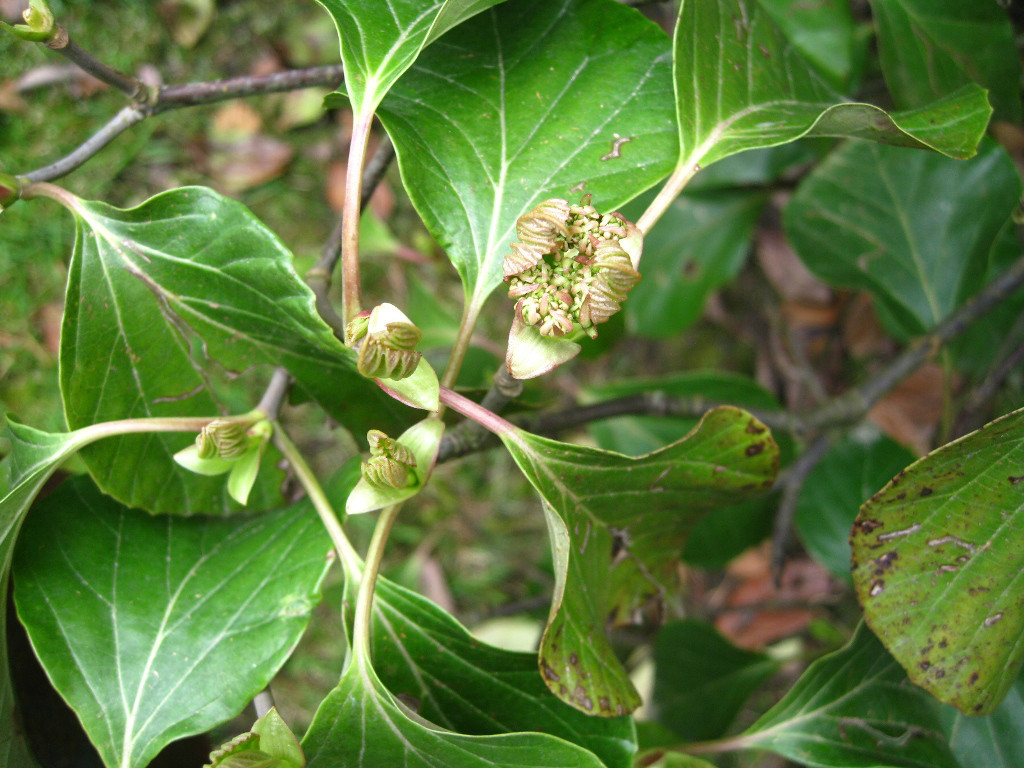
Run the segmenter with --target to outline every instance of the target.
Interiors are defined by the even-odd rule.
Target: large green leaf
[[[982,285],[993,243],[1021,195],[1021,182],[1013,164],[1004,151],[992,142],[986,142],[975,159],[961,163],[929,153],[917,153],[863,143],[850,143],[830,155],[802,184],[785,212],[786,232],[801,258],[811,271],[830,284],[870,290],[888,330],[904,339],[931,329]]]
[[[44,484],[64,461],[83,445],[90,441],[90,436],[77,433],[56,435],[43,432],[14,423],[8,419],[5,426],[11,446],[10,453],[0,465],[4,494],[0,501],[0,763],[15,768],[28,768],[35,764],[16,720],[7,653],[6,629],[8,583],[15,542],[29,508]]]
[[[877,29],[880,60],[887,84],[898,107],[907,108],[922,106],[968,83],[975,82],[987,88],[997,118],[1019,123],[1021,117],[1021,98],[1019,85],[1021,66],[1008,13],[998,2],[965,2],[961,0],[870,0]]]
[[[559,700],[544,684],[539,673],[537,653],[517,653],[493,647],[479,641],[446,612],[428,600],[382,578],[376,586],[372,638],[373,667],[386,689],[405,702],[415,702],[418,714],[442,728],[461,733],[481,735],[514,732],[537,731],[557,736],[594,752],[607,768],[629,768],[636,748],[633,724],[631,718],[591,718]],[[346,584],[349,605],[354,603],[357,574],[350,574]]]
[[[832,86],[842,88],[848,84],[854,64],[855,38],[855,25],[850,4],[846,2],[807,3],[802,0],[758,0],[761,7],[768,12],[787,38],[801,55],[814,65],[815,69],[825,77]]]
[[[895,766],[914,768],[959,768],[940,728],[933,701],[924,691],[907,683],[904,673],[867,628],[861,625],[847,646],[817,661],[808,668],[782,700],[734,741],[736,747],[768,750],[804,765],[819,768],[872,768]]]
[[[611,210],[655,183],[669,171],[675,156],[669,44],[663,32],[633,10],[611,0],[519,0],[494,7],[457,28],[426,50],[380,105],[380,117],[394,141],[403,178],[415,206],[460,273],[474,314],[502,279],[502,260],[515,236],[516,219],[546,197],[569,198],[592,192],[598,210]]]
[[[1021,760],[1021,746],[1024,742],[1024,679],[1019,677],[997,710],[986,716],[966,716],[951,707],[943,707],[941,716],[951,746],[963,768],[1018,768]]]
[[[620,715],[636,708],[640,698],[603,634],[606,621],[625,621],[671,587],[681,550],[693,525],[710,509],[731,504],[771,488],[778,462],[778,450],[767,429],[746,412],[729,406],[711,410],[686,437],[663,449],[637,458],[558,442],[515,429],[500,436],[513,457],[542,498],[554,556],[556,584],[549,621],[541,645],[541,668],[548,686],[564,700],[583,711],[602,716]]]
[[[807,63],[785,37],[758,0],[682,0],[675,36],[675,81],[681,149],[679,167],[685,169],[703,166],[740,151],[786,143],[806,135],[852,136],[905,146],[930,148],[955,157],[971,157],[992,113],[982,88],[971,85],[923,109],[891,114],[868,104],[846,103]]]
[[[851,537],[854,582],[866,619],[915,682],[968,714],[993,712],[1024,666],[1024,409],[1001,418],[921,459],[896,477],[861,508]]]
[[[915,455],[871,426],[853,433],[834,444],[807,477],[799,493],[795,518],[795,525],[808,552],[834,575],[847,582],[851,581],[849,533],[861,504],[894,475],[914,461]]]
[[[328,406],[334,417],[356,431],[394,427],[402,408],[356,372],[351,352],[341,344],[315,312],[313,295],[292,269],[291,256],[280,241],[242,205],[205,188],[182,188],[155,196],[134,209],[122,210],[62,193],[61,199],[75,214],[79,226],[70,271],[60,355],[62,389],[67,421],[72,428],[107,420],[168,415],[216,415],[219,411],[208,381],[216,370],[242,371],[261,362],[286,366],[304,387]],[[186,436],[147,435],[111,439],[82,453],[99,486],[126,504],[171,513],[214,513],[231,508],[222,478],[202,478],[177,467],[170,457],[189,442]]]
[[[355,111],[364,114],[373,112],[387,91],[415,60],[424,48],[454,26],[502,0],[386,0],[382,3],[368,3],[355,0],[317,0],[331,15],[338,30],[345,73],[345,89]]]
[[[26,522],[15,557],[15,601],[34,648],[55,687],[76,712],[92,742],[109,768],[142,768],[171,740],[203,731],[235,715],[268,682],[295,646],[319,597],[319,586],[329,564],[330,543],[308,503],[251,519],[157,517],[125,508],[99,492],[87,477],[70,480],[37,506]]]
[[[730,191],[716,193],[684,194],[677,198],[644,240],[643,279],[631,292],[624,306],[629,330],[637,335],[652,338],[665,338],[676,335],[698,319],[711,292],[732,279],[745,262],[754,229],[767,198],[763,192]],[[644,210],[634,204],[626,209],[627,216],[634,207]]]
[[[693,372],[663,377],[613,382],[587,388],[583,394],[588,401],[625,397],[647,397],[660,393],[668,397],[726,404],[771,411],[780,409],[777,400],[750,378],[721,372]],[[714,514],[703,516],[690,531],[683,549],[683,558],[687,563],[705,568],[719,568],[743,551],[763,540],[770,534],[776,503],[770,495],[715,510]],[[699,419],[658,415],[654,416],[623,416],[591,423],[589,429],[601,448],[635,456],[655,451],[679,439],[692,429]],[[781,462],[785,463],[792,452],[792,440],[784,433],[775,436],[779,445]]]
[[[779,663],[766,655],[737,648],[705,622],[691,619],[666,624],[659,632],[654,644],[654,657],[656,668],[653,699],[659,722],[686,741],[702,741],[722,736],[735,719],[748,697],[778,669]]]
[[[379,768],[395,766],[406,768],[555,768],[603,768],[601,761],[591,752],[556,737],[540,733],[517,733],[483,736],[462,734],[442,729],[411,712],[391,695],[378,678],[365,653],[357,649],[337,686],[322,703],[302,742],[309,768]]]

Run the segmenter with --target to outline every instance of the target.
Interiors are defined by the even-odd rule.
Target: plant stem
[[[276,367],[266,389],[256,409],[263,413],[267,419],[273,421],[277,419],[281,404],[287,395],[292,383],[290,375],[284,367]]]
[[[108,122],[69,154],[51,164],[25,174],[20,177],[30,182],[43,182],[52,181],[71,173],[91,158],[127,129],[142,121],[147,116],[144,110],[136,106],[128,106],[123,108]]]
[[[370,659],[370,627],[372,616],[372,602],[376,583],[383,557],[385,544],[402,505],[396,505],[383,509],[377,522],[368,549],[356,602],[353,630],[352,648],[353,658],[368,663]]]
[[[440,402],[451,407],[455,411],[479,424],[499,437],[504,436],[514,435],[517,429],[514,425],[491,411],[461,395],[445,386],[440,386]]]
[[[139,100],[146,94],[146,86],[138,79],[125,74],[99,60],[72,41],[66,29],[58,27],[53,37],[45,43],[47,47],[63,55],[84,71],[101,81],[121,91],[134,101]]]
[[[668,209],[692,178],[701,169],[697,161],[703,154],[702,146],[676,167],[658,194],[635,224],[645,236],[654,225]]]
[[[448,360],[440,382],[442,386],[450,388],[454,386],[468,350],[479,313],[479,307],[470,302],[465,302],[459,328]]]
[[[351,570],[354,563],[357,572],[360,566],[358,556],[345,535],[338,518],[327,496],[312,470],[294,443],[287,434],[279,422],[274,421],[273,441],[288,461],[295,473],[297,478],[317,512],[346,570]]]
[[[352,321],[361,311],[361,284],[359,266],[359,227],[361,204],[362,177],[370,130],[373,117],[372,112],[368,114],[355,113],[353,117],[352,137],[350,143],[346,178],[342,230],[342,250],[341,263],[343,296],[342,305],[342,318],[346,324]]]

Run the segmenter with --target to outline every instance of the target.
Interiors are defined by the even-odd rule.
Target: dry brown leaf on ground
[[[932,448],[932,440],[942,415],[944,376],[942,368],[938,364],[930,363],[920,368],[908,377],[869,411],[868,417],[890,437],[920,455],[926,454]]]

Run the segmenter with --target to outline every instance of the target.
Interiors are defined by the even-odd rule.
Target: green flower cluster
[[[370,451],[370,458],[361,464],[361,475],[374,488],[390,488],[401,489],[410,484],[410,471],[417,466],[416,458],[406,446],[378,430],[370,430],[367,434]]]
[[[563,337],[578,328],[592,338],[597,336],[596,326],[606,321],[619,310],[628,293],[641,278],[634,265],[642,240],[638,229],[618,213],[600,214],[590,203],[590,195],[586,195],[577,206],[560,199],[548,199],[517,220],[519,242],[511,243],[512,253],[506,256],[504,263],[504,278],[509,286],[508,297],[516,299],[515,314],[524,324],[537,327],[542,336]]]

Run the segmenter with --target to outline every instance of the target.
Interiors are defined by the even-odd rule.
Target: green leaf
[[[737,648],[705,622],[690,619],[667,624],[661,628],[654,643],[655,679],[653,698],[659,722],[674,732],[679,738],[690,741],[708,740],[722,736],[737,716],[749,695],[774,674],[780,665],[766,655]]]
[[[959,768],[942,734],[931,698],[923,691],[907,683],[904,673],[867,628],[861,625],[847,646],[816,661],[808,668],[782,700],[735,740],[737,748],[768,750],[804,765],[819,768],[877,768],[881,766],[898,766],[912,768]]]
[[[769,536],[777,504],[773,496],[768,496],[717,509],[699,520],[689,534],[683,549],[683,558],[687,563],[705,568],[719,568],[746,549]],[[600,385],[584,390],[587,401],[663,393],[668,396],[685,399],[695,398],[770,411],[779,410],[779,404],[773,396],[749,378],[721,372],[695,372],[653,379],[637,379]],[[622,416],[593,423],[588,427],[601,448],[635,456],[657,450],[685,435],[698,422],[696,418],[664,416]],[[785,433],[775,436],[780,450],[780,459],[784,464],[792,452],[792,440]]]
[[[777,468],[778,450],[766,427],[741,409],[723,406],[708,413],[688,436],[663,449],[639,458],[556,442],[514,428],[500,436],[515,460],[542,498],[554,555],[556,583],[551,612],[541,645],[541,667],[548,686],[564,700],[587,713],[609,717],[634,710],[640,698],[603,634],[606,620],[623,622],[671,587],[679,555],[691,528],[708,510],[740,501],[770,488]]]
[[[650,338],[665,338],[676,335],[699,319],[710,294],[735,276],[745,261],[755,227],[766,199],[764,193],[743,191],[718,193],[684,194],[675,200],[659,222],[645,237],[641,281],[632,291],[624,307],[629,329],[634,334]],[[634,207],[641,213],[644,208],[634,205],[626,208],[627,216]]]
[[[1022,119],[1020,87],[1021,66],[1008,13],[998,3],[966,2],[959,0],[871,0],[874,21],[877,28],[879,55],[887,84],[897,106],[904,108],[921,106],[968,83],[975,82],[988,89],[996,118],[1016,123]]]
[[[61,464],[91,438],[78,434],[49,434],[16,423],[7,418],[5,426],[11,446],[10,452],[0,465],[0,474],[5,492],[0,501],[0,763],[15,768],[27,768],[35,765],[29,748],[15,719],[15,705],[9,672],[6,637],[7,599],[9,577],[15,542],[29,508],[42,487]]]
[[[845,2],[827,2],[810,4],[799,0],[758,0],[759,4],[772,18],[796,50],[824,76],[832,86],[841,89],[848,84],[854,64],[855,26],[850,4]]]
[[[963,768],[1018,768],[1020,760],[1020,748],[1024,741],[1024,679],[1019,677],[997,710],[986,716],[965,716],[952,707],[942,707],[941,718],[952,748]]]
[[[1024,410],[1013,412],[960,439],[943,446],[900,473],[862,507],[851,536],[854,585],[866,619],[915,683],[969,715],[993,712],[1024,665],[1024,511]]]
[[[992,142],[983,143],[979,156],[968,162],[957,162],[933,154],[905,152],[888,147],[852,142],[835,151],[803,182],[784,213],[787,236],[810,271],[831,284],[871,291],[886,328],[902,340],[929,330],[982,286],[992,245],[1021,195],[1021,182],[1013,164],[1004,151]]]
[[[444,730],[412,713],[393,698],[380,681],[364,655],[356,654],[349,664],[339,684],[322,703],[302,743],[310,768],[381,768],[386,765],[407,768],[516,768],[528,766],[542,768],[603,768],[599,758],[582,748],[545,733],[519,733],[484,736],[467,735]]]
[[[681,151],[678,167],[684,169],[704,166],[741,151],[786,143],[807,135],[850,136],[899,145],[931,149],[955,157],[971,157],[987,125],[991,111],[982,88],[970,85],[923,109],[891,114],[869,104],[846,103],[807,63],[782,34],[758,0],[682,0],[675,38],[675,80]]]
[[[66,483],[36,507],[27,521],[15,556],[15,601],[34,648],[55,687],[75,711],[107,766],[121,768],[144,767],[165,744],[179,737],[204,731],[238,713],[284,663],[306,626],[330,559],[324,557],[331,545],[308,503],[255,518],[225,520],[204,518],[156,517],[123,507],[97,490],[86,477]]]
[[[798,496],[795,525],[808,552],[838,578],[849,582],[851,553],[848,538],[860,505],[890,478],[915,460],[913,453],[873,428],[857,430],[833,445],[808,476]]]
[[[424,48],[450,29],[502,0],[387,0],[386,11],[377,5],[353,0],[317,0],[332,17],[338,30],[345,73],[345,91],[354,111],[360,114],[371,114],[391,87],[416,59]]]
[[[260,736],[260,750],[282,761],[290,768],[302,768],[305,764],[305,759],[297,738],[281,717],[276,707],[272,708],[254,723],[251,732]]]
[[[447,252],[463,280],[473,317],[502,278],[502,260],[515,238],[515,220],[547,197],[573,198],[591,192],[598,210],[612,210],[659,180],[670,170],[675,151],[668,41],[662,31],[635,11],[611,0],[520,0],[496,6],[457,28],[426,50],[381,104],[379,115],[395,144],[405,186],[429,230]]]
[[[70,271],[61,344],[61,383],[67,421],[72,428],[112,419],[173,415],[218,415],[218,406],[209,387],[209,375],[217,368],[241,371],[260,363],[285,365],[307,391],[319,397],[335,418],[355,430],[395,423],[402,408],[354,370],[353,353],[338,341],[315,312],[313,295],[292,269],[290,254],[275,236],[242,205],[205,188],[182,188],[155,196],[134,209],[122,210],[62,193],[61,200],[75,212],[78,230]],[[216,513],[231,509],[223,480],[198,477],[174,465],[170,458],[189,441],[185,436],[121,436],[82,453],[101,488],[128,505],[175,513]],[[265,493],[259,506],[275,503],[275,497]]]
[[[630,768],[636,748],[633,724],[630,718],[593,718],[560,701],[545,685],[538,670],[538,654],[506,651],[478,641],[450,615],[425,598],[384,579],[377,580],[371,638],[374,669],[388,691],[415,705],[418,714],[440,727],[461,733],[481,735],[522,731],[540,731],[569,741],[595,753],[607,768]],[[352,605],[358,574],[351,574],[345,584]]]

